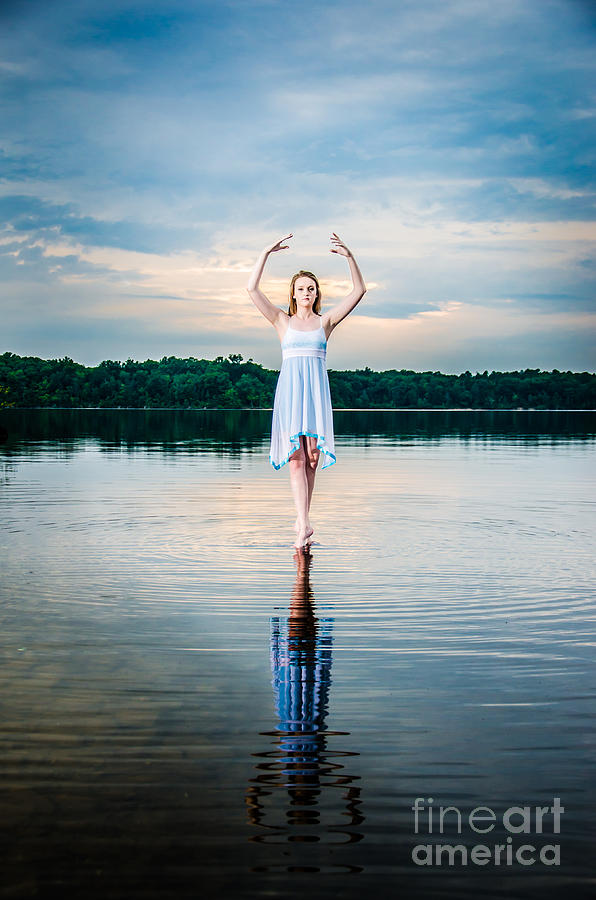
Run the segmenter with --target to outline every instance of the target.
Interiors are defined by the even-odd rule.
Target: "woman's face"
[[[317,289],[316,284],[313,279],[307,276],[302,276],[296,280],[294,287],[294,296],[296,300],[297,306],[306,309],[313,305],[317,295]]]

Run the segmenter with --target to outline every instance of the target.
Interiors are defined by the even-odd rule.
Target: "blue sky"
[[[5,1],[0,9],[0,350],[45,357],[69,356],[88,365],[111,359],[242,354],[273,368],[281,361],[277,334],[251,305],[244,285],[262,247],[292,231],[291,249],[270,258],[261,287],[282,307],[289,277],[302,267],[320,275],[327,307],[350,289],[346,260],[329,252],[330,231],[336,231],[354,252],[370,290],[329,340],[330,368],[407,368],[453,372],[534,367],[594,371],[596,202],[596,11],[583,0],[384,0],[289,4],[275,0],[202,2],[115,0]]]

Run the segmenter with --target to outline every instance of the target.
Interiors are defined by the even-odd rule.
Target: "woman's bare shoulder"
[[[325,332],[326,339],[328,339],[335,326],[331,321],[330,313],[323,313],[320,318],[320,323],[323,328]]]
[[[281,342],[285,334],[290,320],[290,316],[284,310],[279,310],[277,315],[273,323]]]

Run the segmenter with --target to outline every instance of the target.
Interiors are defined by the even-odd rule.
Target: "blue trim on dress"
[[[311,436],[317,438],[317,449],[321,450],[330,460],[326,458],[321,468],[322,469],[330,467],[336,463],[336,456],[323,446],[321,441],[325,441],[325,436],[306,431],[301,431],[290,437],[290,441],[295,445],[282,462],[278,466],[273,460],[270,453],[269,457],[272,466],[277,470],[283,467],[295,451],[300,448],[300,442],[298,439],[300,435]]]

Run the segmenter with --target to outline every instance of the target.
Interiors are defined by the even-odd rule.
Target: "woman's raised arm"
[[[247,291],[251,299],[257,308],[265,317],[269,321],[274,325],[278,322],[280,318],[286,315],[278,307],[274,306],[260,289],[259,284],[268,256],[272,253],[280,250],[287,249],[289,245],[283,243],[294,235],[291,234],[263,250],[258,259],[251,274],[247,287]]]
[[[344,256],[348,259],[353,285],[352,291],[339,303],[328,312],[325,316],[328,320],[331,326],[331,330],[349,314],[360,301],[366,292],[366,286],[359,268],[351,252],[336,233],[332,233],[331,241],[334,246],[331,250],[332,253],[336,253]]]

